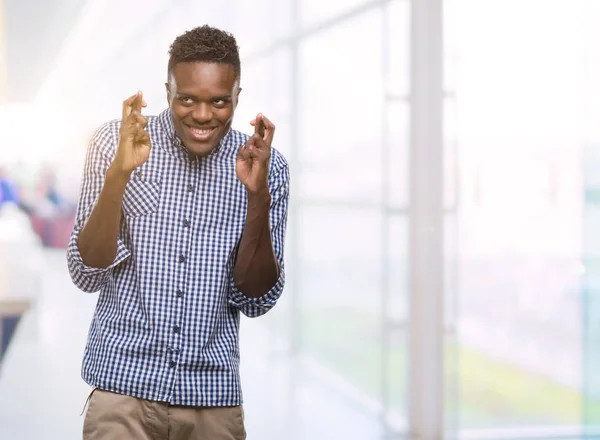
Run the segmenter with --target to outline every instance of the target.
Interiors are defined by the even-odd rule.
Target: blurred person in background
[[[84,292],[100,292],[88,338],[81,374],[92,387],[83,429],[85,440],[140,439],[245,439],[239,368],[239,312],[253,318],[264,314],[275,305],[284,287],[283,255],[289,188],[288,162],[271,145],[276,127],[260,113],[251,123],[255,130],[251,137],[231,128],[240,90],[240,62],[237,43],[232,34],[204,25],[178,36],[170,47],[166,91],[168,108],[157,116],[141,116],[145,105],[141,91],[124,101],[122,119],[104,124],[92,137],[87,154],[75,225],[66,254],[72,281]]]
[[[59,193],[57,186],[57,178],[56,173],[53,167],[49,165],[45,165],[40,171],[37,187],[40,197],[46,200],[58,209],[63,210],[68,209],[69,204],[63,196]]]
[[[42,239],[43,244],[47,246],[60,247],[64,248],[68,244],[69,236],[73,226],[74,214],[75,209],[72,202],[69,202],[61,193],[58,188],[56,172],[53,166],[49,164],[44,164],[36,174],[36,180],[31,192],[31,196],[27,202],[27,212],[29,213],[34,229]]]
[[[15,181],[11,178],[7,172],[4,167],[0,167],[0,206],[7,203],[12,203],[18,206],[20,203],[19,190]]]

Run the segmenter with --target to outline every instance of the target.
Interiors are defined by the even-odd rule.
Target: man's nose
[[[206,103],[199,103],[195,108],[192,115],[195,120],[202,123],[210,121],[212,118],[212,109],[210,105]]]

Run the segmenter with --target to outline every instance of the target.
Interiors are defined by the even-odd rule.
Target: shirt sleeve
[[[270,220],[272,241],[275,256],[279,266],[279,277],[276,283],[267,293],[260,297],[256,298],[252,298],[248,297],[235,286],[233,275],[230,278],[230,288],[229,303],[233,306],[239,308],[242,313],[249,317],[257,317],[263,315],[274,306],[282,294],[285,282],[284,253],[285,231],[286,233],[290,178],[287,162],[284,167],[273,176],[269,185],[271,192]]]
[[[90,141],[86,156],[84,171],[77,208],[76,218],[67,249],[67,262],[70,275],[73,282],[80,290],[91,293],[100,290],[107,281],[112,269],[130,256],[130,252],[120,238],[117,239],[117,253],[113,262],[107,268],[98,268],[87,266],[83,261],[77,244],[79,235],[94,207],[104,184],[106,172],[111,162],[109,155],[114,142],[114,135],[108,125],[98,130]]]

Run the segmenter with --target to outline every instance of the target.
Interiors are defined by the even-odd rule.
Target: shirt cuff
[[[115,258],[111,264],[105,268],[98,268],[86,265],[83,261],[77,243],[80,230],[79,228],[72,233],[68,247],[69,257],[73,264],[79,268],[79,272],[83,275],[90,275],[99,274],[106,272],[115,267],[130,256],[130,252],[120,238],[117,239],[117,252]]]
[[[285,275],[283,270],[281,270],[279,278],[273,287],[265,294],[257,298],[252,298],[247,296],[236,287],[232,276],[231,278],[230,285],[230,303],[241,307],[248,304],[252,304],[257,306],[270,307],[274,305],[281,295],[285,282]]]

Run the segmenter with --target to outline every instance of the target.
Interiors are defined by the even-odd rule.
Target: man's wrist
[[[106,177],[106,181],[117,184],[126,185],[130,177],[131,173],[122,169],[118,165],[113,162],[107,169]]]
[[[248,205],[257,208],[263,206],[269,208],[271,201],[271,197],[270,192],[268,186],[257,190],[251,190],[247,189]]]

